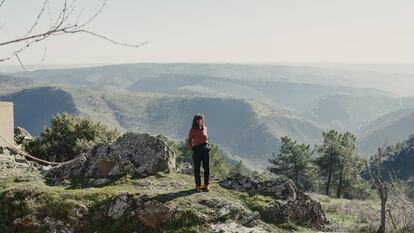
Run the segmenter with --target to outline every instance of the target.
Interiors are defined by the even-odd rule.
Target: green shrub
[[[69,160],[96,145],[100,143],[110,142],[116,139],[120,134],[117,129],[110,129],[106,126],[101,124],[98,122],[94,122],[88,118],[76,116],[65,113],[55,115],[52,120],[49,128],[44,129],[40,136],[31,141],[25,143],[24,147],[27,152],[37,157],[50,161],[64,161]]]

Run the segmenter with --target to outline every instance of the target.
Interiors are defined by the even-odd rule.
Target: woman
[[[193,164],[196,187],[195,190],[197,192],[201,192],[201,190],[208,192],[210,191],[209,178],[210,180],[209,154],[210,148],[208,144],[208,139],[207,128],[205,124],[204,116],[200,114],[194,116],[191,129],[189,130],[188,141],[188,146],[193,152]],[[204,171],[204,185],[201,189],[201,184],[200,167],[202,163]]]

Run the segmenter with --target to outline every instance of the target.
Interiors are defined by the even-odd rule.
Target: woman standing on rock
[[[194,116],[191,129],[189,130],[188,141],[188,146],[193,152],[193,166],[196,186],[195,191],[197,192],[201,192],[201,190],[208,192],[210,191],[209,178],[210,180],[210,170],[209,161],[210,157],[209,153],[210,151],[210,147],[208,144],[208,137],[207,128],[205,125],[204,115],[198,114]],[[202,163],[204,171],[204,186],[205,187],[201,188],[201,182],[200,169]]]

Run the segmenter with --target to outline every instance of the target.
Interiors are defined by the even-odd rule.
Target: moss
[[[166,227],[168,233],[194,233],[205,232],[203,231],[207,229],[206,224],[208,224],[202,220],[197,214],[195,209],[189,208],[184,208],[186,209],[180,211],[180,217],[177,219],[168,223]]]
[[[87,233],[93,233],[97,232],[102,233],[119,233],[121,228],[123,232],[141,232],[154,233],[159,231],[147,227],[141,222],[136,218],[128,218],[126,217],[115,220],[110,219],[106,218],[101,218],[95,216],[95,218],[85,227],[84,232]]]
[[[270,212],[268,208],[268,204],[274,200],[270,197],[261,195],[253,195],[255,196],[248,197],[244,199],[243,198],[245,205],[250,209],[259,212],[262,220],[268,223],[280,223],[279,219],[275,218],[275,217],[274,213]]]
[[[266,204],[273,200],[271,197],[262,195],[252,195],[254,196],[250,196],[243,199],[245,204],[250,208],[254,208],[257,206],[268,205]]]
[[[294,231],[295,232],[302,232],[306,230],[302,227],[290,222],[285,223],[276,225],[278,226],[278,228],[290,231],[290,232]]]
[[[175,173],[161,174],[141,179],[135,179],[131,177],[122,178],[109,185],[101,187],[79,188],[69,182],[58,186],[48,186],[40,179],[34,182],[14,182],[15,175],[11,175],[5,180],[0,180],[0,203],[2,207],[0,211],[0,229],[7,229],[2,232],[40,232],[40,228],[34,229],[27,227],[18,229],[11,224],[14,219],[25,216],[33,212],[49,216],[57,220],[78,224],[82,232],[98,232],[108,233],[119,232],[121,228],[123,232],[159,232],[160,228],[156,230],[146,227],[134,214],[131,218],[126,215],[116,220],[111,219],[102,212],[102,207],[114,197],[126,193],[132,194],[147,195],[168,206],[174,207],[176,211],[174,217],[162,227],[162,232],[175,233],[208,232],[209,225],[216,221],[211,215],[211,209],[198,203],[202,200],[224,200],[243,205],[250,209],[260,211],[272,198],[260,195],[250,196],[242,192],[225,189],[215,182],[212,183],[212,190],[208,193],[193,193],[194,181],[192,176]],[[89,209],[88,214],[80,220],[76,220],[77,214],[74,210],[79,210],[82,205]],[[14,191],[13,203],[5,202],[4,195],[9,194]],[[282,231],[288,231],[295,227],[281,225]],[[23,192],[20,190],[32,190],[32,194]],[[278,227],[272,225],[275,229]]]

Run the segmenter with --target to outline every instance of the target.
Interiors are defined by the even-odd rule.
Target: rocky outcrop
[[[33,139],[33,136],[25,129],[21,127],[16,127],[14,130],[14,140],[17,145],[20,145],[27,141],[29,141]]]
[[[15,149],[6,147],[0,147],[0,170],[12,168],[17,169],[27,169],[32,168],[32,164],[28,161],[27,161],[25,157],[19,154]]]
[[[126,133],[111,144],[103,144],[96,146],[89,151],[66,163],[40,172],[36,169],[18,169],[8,166],[0,170],[0,232],[68,233],[91,232],[146,232],[150,233],[167,232],[266,232],[279,232],[278,224],[292,222],[306,227],[319,228],[327,221],[319,203],[297,189],[290,179],[282,178],[266,179],[245,175],[235,175],[221,181],[219,186],[214,181],[212,191],[208,193],[195,193],[193,189],[194,182],[193,177],[185,174],[192,174],[192,166],[188,163],[179,164],[176,169],[175,154],[162,139],[145,134]],[[2,162],[3,157],[15,164],[10,158],[14,158],[13,151],[5,150],[6,155],[0,158],[0,167],[9,162]],[[124,179],[112,182],[128,174],[139,179]],[[75,185],[68,186],[65,180],[73,180]],[[63,185],[59,187],[49,186],[48,182]],[[248,193],[248,195],[227,189],[237,190]],[[264,197],[257,202],[254,197]],[[102,186],[98,188],[82,186]],[[167,172],[177,170],[168,174],[159,172]]]
[[[180,174],[192,175],[194,174],[193,167],[193,165],[187,162],[179,162],[181,163],[177,163],[177,172],[182,173]]]
[[[293,182],[291,180],[284,177],[278,177],[270,179],[264,179],[259,177],[237,174],[220,181],[220,185],[225,188],[246,192],[250,195],[262,195],[271,197],[271,200],[259,206],[260,203],[255,203],[256,207],[255,207],[260,213],[265,221],[279,224],[289,221],[301,225],[316,228],[320,228],[328,221],[319,202],[312,200],[308,195],[297,189]]]
[[[145,177],[156,174],[160,172],[169,172],[175,169],[175,154],[164,141],[156,137],[145,134],[126,133],[111,144],[102,144],[95,147],[86,153],[81,155],[70,162],[64,164],[51,169],[45,173],[46,177],[59,181],[67,179],[78,179],[87,180],[90,185],[103,185],[113,180],[126,175],[130,175],[138,177]]]
[[[85,190],[80,193],[64,193],[54,192],[55,196],[47,196],[44,189],[33,188],[28,185],[4,190],[0,195],[0,217],[0,228],[2,232],[67,233],[92,232],[123,232],[127,233],[140,232],[152,233],[165,232],[259,232],[267,233],[275,232],[275,228],[261,221],[260,214],[247,208],[236,200],[229,198],[224,198],[219,194],[207,195],[188,192],[180,194],[163,192],[159,189],[153,190],[159,185],[167,185],[172,182],[168,177],[158,179],[142,178],[148,182],[153,182],[151,186],[140,189],[147,194],[117,191],[107,198],[104,192]],[[94,199],[89,196],[88,192],[94,193]],[[233,228],[235,231],[226,231]]]
[[[10,154],[9,155],[7,151],[6,154],[4,154],[0,153],[0,166],[0,170],[13,168],[14,170],[15,168],[22,169],[27,169],[31,168],[32,165],[22,156],[17,154],[16,155]],[[5,149],[0,149],[0,152],[3,151],[5,151]]]
[[[16,144],[14,145],[5,144],[9,146],[3,146],[5,147],[0,146],[0,170],[5,169],[13,168],[18,169],[27,169],[32,168],[32,164],[28,161],[26,159],[20,152],[19,150],[22,146],[23,141],[32,139],[32,136],[24,129],[20,127],[16,127],[14,132],[15,132],[14,138]]]

